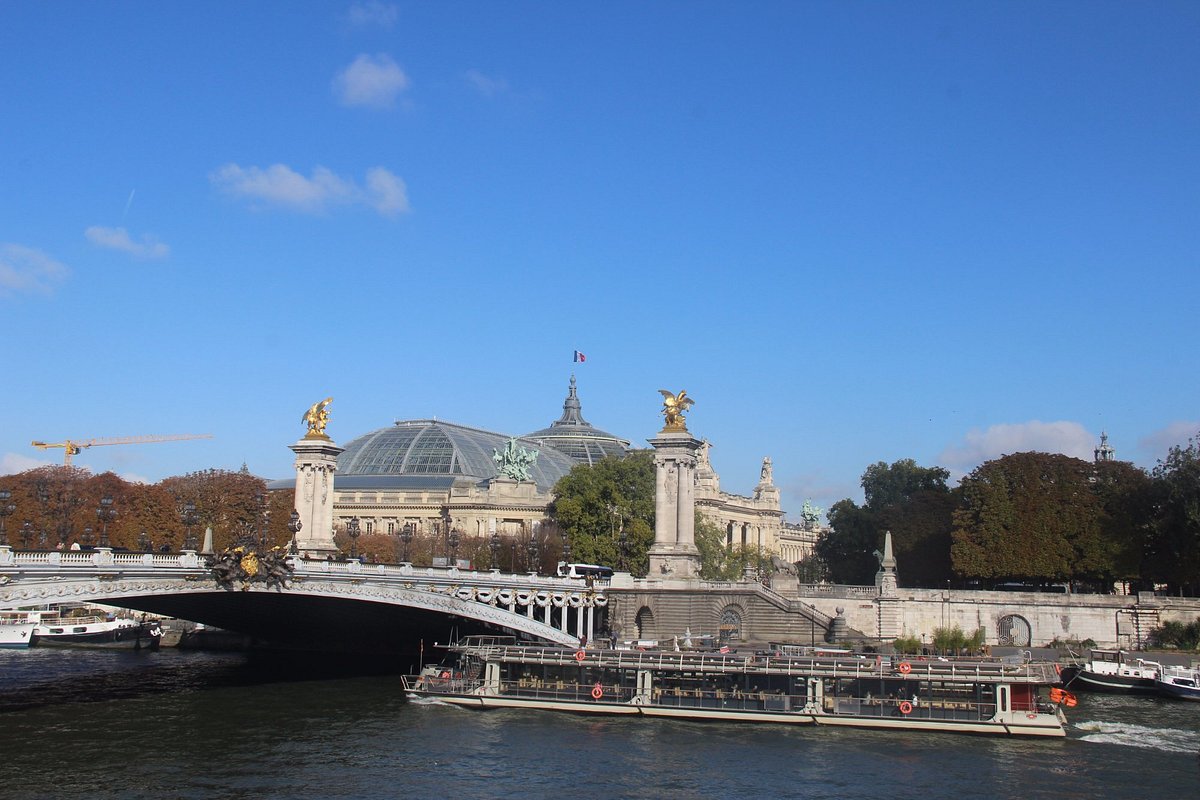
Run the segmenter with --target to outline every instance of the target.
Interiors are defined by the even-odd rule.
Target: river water
[[[1081,694],[1066,740],[1015,740],[1003,738],[621,719],[505,710],[483,712],[404,700],[396,677],[379,673],[345,676],[345,664],[311,664],[304,656],[264,660],[237,654],[36,649],[0,652],[0,798],[247,798],[628,798],[975,798],[1151,798],[1158,800],[1200,797],[1200,703]]]

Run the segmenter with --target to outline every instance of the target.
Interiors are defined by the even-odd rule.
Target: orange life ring
[[[906,700],[905,701],[901,701],[898,707],[900,712],[905,715],[907,715],[911,713],[913,709],[912,703]]]
[[[442,671],[439,676],[441,679],[445,680],[450,678],[451,676],[449,671]]]
[[[911,670],[911,665],[907,662],[901,662],[898,666],[898,671],[902,674],[908,674]]]
[[[597,682],[594,686],[591,691],[592,698],[598,700],[602,698],[603,694],[603,690],[601,684]]]
[[[585,659],[586,655],[582,649],[575,652],[574,657],[576,661],[581,662]]]

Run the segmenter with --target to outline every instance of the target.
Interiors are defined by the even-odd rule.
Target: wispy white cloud
[[[1078,423],[1065,421],[1047,423],[1035,420],[1023,423],[992,425],[985,430],[973,429],[968,432],[961,443],[949,446],[938,457],[938,464],[951,470],[952,478],[959,478],[984,462],[1008,454],[1033,451],[1062,454],[1078,458],[1091,459],[1099,438]]]
[[[470,69],[464,74],[469,85],[485,96],[492,97],[508,92],[509,84],[502,78],[489,76],[476,69]]]
[[[409,87],[410,81],[405,72],[387,54],[370,55],[362,54],[336,76],[333,82],[334,91],[341,103],[348,106],[363,106],[375,108],[389,108],[393,106],[398,95]]]
[[[87,239],[97,246],[124,252],[139,258],[154,259],[164,258],[170,254],[170,247],[159,241],[153,236],[144,234],[139,241],[134,241],[124,227],[112,228],[100,226],[91,226],[84,231]]]
[[[10,243],[0,243],[0,294],[12,294],[22,292],[50,293],[70,275],[70,270],[64,265],[37,249]]]
[[[1137,443],[1138,449],[1152,461],[1165,458],[1170,448],[1179,445],[1185,445],[1190,438],[1200,435],[1200,421],[1176,421],[1159,430],[1139,439]]]
[[[0,458],[0,475],[8,475],[17,474],[28,470],[46,466],[51,466],[54,462],[44,460],[40,460],[23,455],[14,453],[5,453]]]
[[[373,167],[366,172],[366,188],[359,186],[354,180],[341,177],[325,167],[315,167],[310,177],[305,177],[284,164],[275,164],[266,168],[244,167],[231,163],[222,166],[209,176],[213,183],[229,193],[308,213],[319,213],[335,205],[365,205],[386,216],[392,216],[409,211],[406,185],[401,178],[382,167]]]
[[[391,28],[399,18],[399,10],[395,5],[374,0],[367,0],[363,2],[357,2],[351,5],[346,15],[347,22],[354,27],[376,27]]]

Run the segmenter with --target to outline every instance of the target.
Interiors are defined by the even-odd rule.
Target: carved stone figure
[[[772,569],[774,573],[789,575],[797,575],[798,571],[795,565],[778,556],[773,555],[771,558]]]
[[[330,397],[311,406],[303,416],[301,421],[306,423],[308,427],[306,438],[329,438],[324,432],[329,419],[328,407],[332,401]]]
[[[686,396],[686,391],[680,391],[677,395],[666,390],[660,389],[660,393],[664,397],[662,410],[665,420],[664,430],[687,430],[684,415],[689,407],[694,405],[694,401]]]
[[[760,483],[765,484],[771,484],[773,479],[773,467],[771,458],[768,456],[763,459],[760,475]]]
[[[493,447],[493,459],[496,464],[500,474],[518,481],[527,481],[531,480],[530,470],[536,462],[539,454],[538,450],[531,450],[518,446],[516,438],[510,438],[503,452],[498,451]]]

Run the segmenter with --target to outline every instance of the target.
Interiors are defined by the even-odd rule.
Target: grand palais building
[[[355,516],[363,533],[399,534],[408,525],[419,534],[440,534],[457,529],[463,536],[487,537],[494,533],[524,537],[545,523],[555,484],[577,464],[593,464],[608,456],[623,457],[632,450],[630,441],[595,427],[584,419],[573,374],[560,417],[547,427],[516,437],[435,419],[405,420],[362,434],[348,443],[339,457],[334,482],[334,525],[341,530]],[[752,497],[722,493],[705,444],[697,469],[696,508],[725,531],[728,544],[741,544],[797,561],[809,554],[820,529],[810,521],[799,525],[785,524],[778,489],[773,483],[770,458],[766,458]],[[294,479],[271,482],[271,489],[293,489]],[[525,460],[514,470],[513,455]]]

